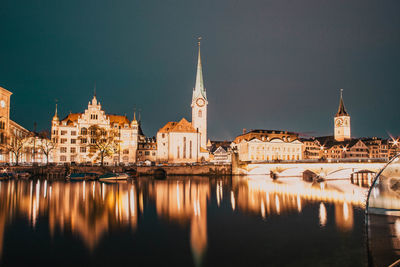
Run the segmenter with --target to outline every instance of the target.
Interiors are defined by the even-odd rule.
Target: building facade
[[[112,150],[104,160],[104,164],[108,165],[113,164],[131,164],[136,162],[136,157],[138,134],[138,123],[135,118],[131,122],[126,116],[116,115],[108,115],[103,110],[95,95],[90,103],[88,103],[88,108],[82,113],[70,113],[64,119],[59,120],[57,112],[57,107],[52,121],[51,140],[57,144],[56,148],[53,153],[53,161],[59,163],[100,163],[100,150],[93,149],[97,141],[92,129],[100,129],[104,134],[102,138],[112,141]]]
[[[269,161],[286,160],[284,161],[301,160],[303,157],[303,144],[299,139],[298,134],[286,131],[266,130],[253,130],[236,137],[232,144],[232,147],[237,150],[239,156],[239,160],[244,161]]]

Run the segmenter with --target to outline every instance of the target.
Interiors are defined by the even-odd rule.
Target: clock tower
[[[351,138],[351,137],[350,116],[345,109],[344,103],[343,100],[343,89],[340,89],[340,101],[338,111],[335,116],[334,121],[334,137],[336,141],[343,141]]]
[[[197,67],[196,82],[193,91],[191,107],[192,107],[192,126],[197,130],[199,135],[200,147],[206,148],[207,136],[207,107],[208,103],[206,95],[206,91],[204,87],[202,71],[201,59],[200,50],[200,39],[199,37],[198,48],[198,62]]]

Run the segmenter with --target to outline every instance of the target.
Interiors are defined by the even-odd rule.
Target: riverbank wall
[[[137,166],[137,176],[146,176],[157,175],[162,174],[168,176],[223,176],[232,174],[232,170],[231,165],[193,165],[189,166]]]

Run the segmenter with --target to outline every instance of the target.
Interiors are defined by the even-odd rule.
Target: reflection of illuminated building
[[[67,230],[79,236],[85,243],[89,249],[93,249],[105,233],[114,226],[129,226],[135,230],[137,223],[137,195],[135,185],[127,183],[125,184],[101,184],[97,182],[67,183],[59,182],[49,183],[37,180],[38,181],[13,181],[1,183],[0,192],[1,199],[0,222],[0,239],[1,241],[5,225],[11,218],[6,217],[10,215],[21,215],[29,220],[34,228],[39,215],[47,214],[49,219],[49,227],[52,235],[57,228],[62,232]],[[16,200],[6,202],[6,197],[11,198]]]
[[[330,203],[335,204],[335,220],[337,227],[341,230],[346,231],[353,228],[353,206],[364,207],[365,199],[366,189],[350,184],[347,180],[346,184],[339,184],[343,181],[339,181],[336,185],[341,185],[337,188],[333,182],[328,184],[322,182],[317,186],[301,181],[292,180],[292,182],[275,182],[269,179],[233,178],[233,187],[232,198],[236,199],[236,203],[238,210],[259,215],[264,218],[268,216],[294,212],[301,212],[304,206],[310,203],[321,202],[319,209],[319,222],[321,226],[325,226],[327,222],[327,211],[324,203]]]
[[[336,225],[340,230],[344,231],[348,231],[352,229],[353,227],[354,222],[353,209],[352,205],[346,202],[342,203],[335,203],[335,219]]]
[[[190,240],[192,249],[196,264],[199,264],[206,248],[207,244],[207,201],[210,194],[209,181],[202,178],[201,179],[156,181],[154,185],[154,196],[157,214],[161,217],[167,218],[171,221],[183,223],[190,221]]]

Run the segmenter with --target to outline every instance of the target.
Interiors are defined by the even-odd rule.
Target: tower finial
[[[201,40],[202,38],[200,35],[198,38],[198,46],[199,48],[201,44]]]
[[[58,115],[58,101],[59,100],[55,99],[55,113],[53,117],[53,120],[58,121],[59,120]]]
[[[96,81],[94,84],[94,97],[96,97]]]
[[[133,121],[136,121],[136,108],[134,108],[134,116]]]
[[[340,89],[340,96],[342,99],[343,95],[343,89]]]

